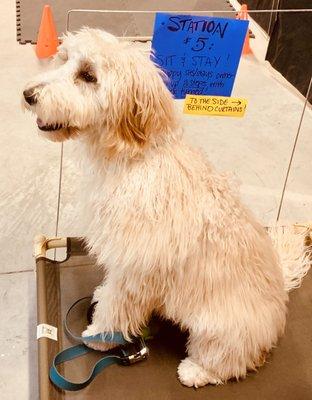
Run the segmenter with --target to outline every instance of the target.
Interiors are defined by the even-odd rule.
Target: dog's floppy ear
[[[108,125],[107,138],[107,150],[109,155],[115,155],[121,152],[127,152],[130,158],[142,152],[148,143],[153,140],[157,140],[157,136],[164,135],[176,128],[176,124],[173,101],[172,97],[163,80],[162,73],[142,51],[129,49],[121,54],[114,81],[108,91],[110,106],[106,120]]]

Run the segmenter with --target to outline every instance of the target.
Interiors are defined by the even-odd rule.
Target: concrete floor
[[[11,0],[2,0],[0,4],[0,49],[1,63],[0,72],[1,100],[0,117],[2,121],[0,136],[0,243],[1,253],[0,280],[0,388],[1,398],[8,400],[37,399],[36,348],[36,293],[32,241],[35,234],[42,233],[52,237],[55,233],[60,156],[60,146],[42,140],[37,137],[34,119],[29,115],[23,114],[20,108],[20,94],[23,83],[45,66],[36,61],[33,48],[29,45],[19,46],[15,39],[15,3]],[[247,98],[249,103],[244,119],[212,117],[198,117],[183,116],[186,136],[189,141],[205,150],[208,156],[218,169],[233,171],[241,182],[242,197],[263,223],[267,224],[275,220],[289,160],[303,107],[303,99],[264,63],[248,56],[242,60],[233,95]],[[312,188],[310,181],[312,142],[311,137],[312,115],[311,110],[307,110],[304,116],[296,152],[290,174],[281,216],[283,220],[298,221],[311,220],[312,202]],[[73,149],[72,143],[66,143],[64,149],[63,187],[61,200],[59,234],[70,236],[81,234],[79,221],[73,200],[81,188],[76,184],[74,168],[70,160],[70,154]]]

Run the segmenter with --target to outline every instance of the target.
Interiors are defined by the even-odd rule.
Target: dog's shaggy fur
[[[278,239],[286,261],[282,264],[267,233],[242,204],[231,181],[214,170],[202,154],[186,145],[181,136],[181,130],[175,116],[172,97],[163,82],[164,76],[144,52],[132,44],[119,41],[109,33],[85,28],[77,34],[68,34],[60,47],[56,61],[58,68],[40,76],[26,86],[27,108],[37,114],[39,127],[50,140],[61,141],[70,138],[78,139],[93,171],[85,189],[85,218],[88,222],[87,237],[90,250],[96,254],[98,263],[106,268],[106,279],[93,295],[97,302],[93,322],[83,334],[88,335],[106,331],[120,331],[127,337],[139,334],[153,311],[173,321],[189,332],[187,348],[188,356],[178,366],[178,375],[184,385],[197,387],[210,383],[214,384],[245,376],[248,370],[252,370],[263,364],[266,354],[275,345],[285,326],[287,290],[297,285],[308,268],[307,255],[287,253],[287,246],[281,246],[285,236]]]

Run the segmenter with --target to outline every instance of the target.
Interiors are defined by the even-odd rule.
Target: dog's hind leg
[[[259,366],[264,362],[264,352],[260,352],[248,351],[248,340],[244,338],[232,340],[231,335],[227,336],[218,337],[206,332],[192,332],[191,330],[188,345],[188,357],[182,360],[178,368],[178,375],[181,383],[187,386],[191,386],[200,387],[209,384],[221,384],[232,378],[238,379],[245,377],[248,369],[254,369]]]
[[[188,357],[181,361],[178,367],[178,376],[182,384],[190,387],[193,386],[197,388],[209,384],[218,384],[222,383],[222,379],[210,368],[209,357],[216,357],[215,349],[210,348],[214,341],[208,335],[202,334],[195,334],[194,332],[190,332],[187,349],[188,351]]]

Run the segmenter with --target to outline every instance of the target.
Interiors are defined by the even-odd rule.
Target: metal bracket
[[[34,245],[33,256],[37,259],[40,257],[46,257],[46,254],[47,250],[51,249],[60,248],[66,248],[67,246],[67,238],[57,238],[59,237],[51,238],[47,239],[45,236],[41,235],[37,235],[34,239]]]

